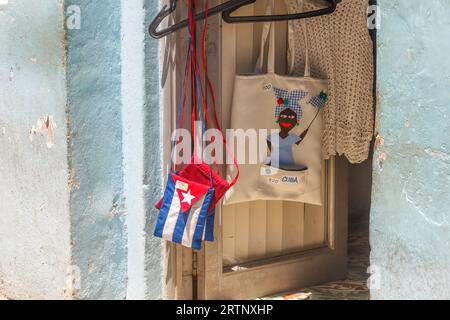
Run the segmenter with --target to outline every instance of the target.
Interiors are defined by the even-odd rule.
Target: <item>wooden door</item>
[[[251,299],[339,279],[345,279],[347,260],[347,164],[345,160],[337,158],[324,162],[323,171],[323,194],[326,204],[322,207],[298,203],[278,201],[261,201],[223,207],[218,209],[216,225],[216,242],[206,244],[203,250],[194,257],[197,262],[196,280],[192,287],[197,291],[193,294],[200,299]],[[229,124],[233,82],[236,73],[252,72],[260,46],[261,25],[254,24],[228,25],[217,17],[210,20],[208,33],[219,36],[210,36],[208,40],[208,58],[209,72],[221,102],[221,116],[225,127]],[[283,74],[286,64],[286,24],[277,23],[277,71]],[[240,14],[264,13],[264,0],[254,5],[240,9]],[[283,1],[277,1],[278,11],[285,10]]]

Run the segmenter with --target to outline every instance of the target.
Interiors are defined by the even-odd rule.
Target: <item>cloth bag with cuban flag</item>
[[[168,179],[164,196],[156,226],[154,235],[167,240],[197,250],[201,249],[202,240],[205,238],[206,227],[206,220],[210,205],[214,197],[214,188],[207,185],[198,183],[185,179],[178,175],[174,174],[170,174]]]
[[[164,195],[156,206],[160,211],[156,224],[154,235],[169,241],[197,250],[201,249],[202,241],[214,241],[215,208],[225,194],[238,180],[239,169],[235,160],[237,174],[230,184],[219,175],[217,165],[217,172],[213,171],[210,166],[197,156],[196,122],[202,122],[202,134],[210,126],[209,114],[201,79],[201,73],[196,54],[194,26],[192,5],[194,0],[189,0],[189,31],[190,37],[184,77],[178,111],[177,128],[183,128],[183,117],[185,110],[188,78],[191,78],[192,92],[196,94],[192,97],[191,124],[194,146],[194,155],[189,163],[181,170],[177,171],[177,160],[173,165],[174,172],[169,174]],[[220,129],[216,108],[216,104],[213,89],[207,74],[205,50],[205,36],[207,19],[205,19],[202,41],[201,65],[207,84],[208,91],[211,96],[215,125],[221,135],[224,146],[228,149],[226,140]],[[173,149],[173,159],[177,153],[175,141]]]
[[[311,78],[308,55],[306,54],[305,73],[304,77],[283,76],[275,73],[275,23],[264,23],[260,56],[258,60],[255,74],[247,75],[237,75],[235,80],[230,128],[249,136],[254,129],[259,140],[256,145],[250,148],[246,139],[246,163],[242,164],[240,159],[240,181],[227,192],[224,204],[228,205],[257,200],[281,200],[308,203],[315,205],[322,205],[322,139],[323,125],[322,112],[328,98],[328,80]],[[267,73],[263,73],[265,49],[268,38],[270,38],[268,52]],[[271,15],[274,11],[274,0],[267,0],[267,13]],[[293,50],[293,28],[288,26],[290,49]],[[229,165],[227,172],[229,179],[235,174],[235,169]],[[304,36],[306,52],[308,53],[308,38],[305,30]],[[257,161],[249,162],[257,147]],[[236,132],[234,146],[242,146],[242,143],[235,143],[239,137]],[[235,150],[238,155],[243,150]],[[294,66],[292,61],[291,73]],[[292,60],[295,56],[291,53]]]

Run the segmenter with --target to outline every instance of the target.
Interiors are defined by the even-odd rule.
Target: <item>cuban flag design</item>
[[[229,185],[227,181],[222,178],[219,174],[210,169],[210,167],[199,159],[194,156],[190,164],[181,171],[177,172],[176,175],[185,179],[206,185],[211,185],[214,189],[214,196],[209,209],[206,220],[205,232],[203,239],[208,242],[214,242],[215,207],[229,189]],[[156,209],[160,210],[164,200],[164,196],[156,205]]]
[[[208,217],[207,216],[211,203],[214,197],[214,189],[210,186],[191,181],[174,174],[170,174],[168,180],[163,201],[158,218],[154,235],[163,239],[169,241],[197,250],[201,250],[202,241],[207,235],[206,225]]]
[[[209,242],[214,242],[214,235],[215,215],[215,207],[213,207],[212,211],[209,212],[206,218],[206,223],[204,232],[203,236],[203,240]]]

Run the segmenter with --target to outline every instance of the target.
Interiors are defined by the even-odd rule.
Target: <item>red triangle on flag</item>
[[[208,191],[212,187],[191,181],[190,181],[174,174],[172,174],[172,178],[174,182],[176,191],[180,200],[180,207],[182,213],[187,213],[197,201],[201,199]]]

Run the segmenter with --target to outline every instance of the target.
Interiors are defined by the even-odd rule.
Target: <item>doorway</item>
[[[169,244],[165,247],[166,281],[166,297],[176,299],[256,299],[264,297],[278,297],[281,291],[287,295],[312,285],[331,283],[343,285],[345,279],[352,280],[352,269],[348,272],[348,262],[359,260],[358,250],[365,251],[368,247],[368,217],[370,206],[371,164],[370,160],[361,165],[351,166],[345,158],[337,157],[324,162],[322,172],[324,205],[320,207],[303,204],[278,201],[262,201],[218,208],[215,227],[216,243],[205,243],[200,253]],[[209,75],[217,95],[221,102],[220,115],[225,129],[229,121],[233,82],[235,74],[252,72],[258,55],[261,33],[261,25],[230,25],[223,23],[219,17],[212,17],[209,22],[209,32],[220,36],[207,38]],[[286,69],[287,33],[287,24],[277,23],[277,70],[281,73]],[[182,72],[181,67],[176,64],[168,82],[172,84],[166,92],[166,102],[175,106],[181,89],[176,79]],[[359,270],[354,274],[362,284],[369,256],[363,254]],[[182,34],[173,39],[171,43],[180,43],[175,59],[183,59],[185,39]],[[242,8],[240,14],[251,14],[264,11],[264,0],[259,5]],[[174,108],[164,116],[167,122],[175,126]],[[168,125],[165,129],[165,136],[170,137],[171,130]],[[285,10],[281,0],[278,10]],[[166,159],[171,156],[166,149]]]
[[[322,168],[323,193],[324,205],[318,206],[282,201],[263,201],[251,202],[219,208],[216,223],[216,243],[205,244],[204,249],[195,256],[198,263],[196,282],[197,286],[196,294],[199,299],[254,299],[319,283],[324,283],[345,278],[347,273],[348,181],[348,161],[339,157],[324,161]],[[221,116],[224,129],[229,125],[234,78],[235,74],[252,73],[260,50],[262,25],[258,24],[230,25],[223,23],[221,29],[221,38],[210,39],[209,53],[211,65],[209,72],[221,100]],[[287,36],[287,23],[278,23],[276,27],[277,51],[277,73],[284,74],[286,68]],[[240,14],[264,13],[264,0],[252,6],[242,8]],[[279,11],[286,10],[282,1],[276,3]]]

